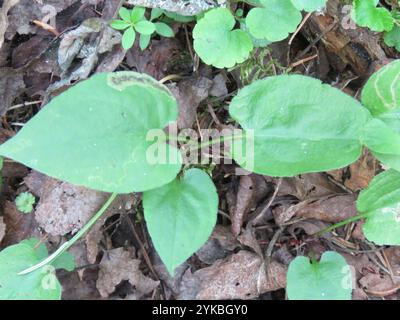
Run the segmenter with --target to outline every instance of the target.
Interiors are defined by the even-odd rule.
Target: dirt
[[[356,286],[352,299],[400,299],[400,255],[398,247],[378,247],[365,240],[361,228],[362,222],[351,223],[319,238],[314,234],[327,226],[356,215],[355,201],[359,193],[382,168],[370,153],[366,152],[357,162],[343,169],[280,179],[255,174],[237,176],[235,164],[213,166],[213,178],[219,192],[220,202],[217,226],[209,240],[199,251],[177,269],[174,278],[169,275],[153,247],[144,222],[140,193],[120,196],[87,236],[70,249],[76,259],[77,271],[60,275],[64,299],[267,299],[284,299],[287,265],[297,256],[313,252],[317,257],[327,250],[333,250],[343,254],[356,273]],[[255,57],[247,67],[247,78],[238,70],[217,70],[203,64],[193,52],[191,33],[195,23],[173,23],[176,38],[154,38],[148,48],[142,52],[136,45],[127,52],[120,47],[121,34],[107,26],[107,21],[116,16],[122,0],[101,0],[6,0],[0,2],[0,111],[1,118],[0,142],[9,139],[50,100],[76,82],[102,71],[131,70],[146,73],[159,80],[170,75],[179,75],[166,83],[180,105],[178,128],[208,129],[232,127],[227,111],[230,100],[237,90],[252,79],[283,72],[289,66],[294,66],[292,71],[320,79],[355,97],[370,74],[400,55],[384,45],[381,36],[366,29],[347,29],[339,22],[344,19],[341,1],[329,0],[326,12],[311,15],[289,46],[289,39],[272,45],[272,52],[261,48],[256,50]],[[0,199],[0,249],[34,236],[40,238],[52,251],[75,234],[102,205],[107,198],[106,194],[52,179],[12,161],[6,161],[2,173],[2,191]],[[187,7],[182,2],[131,0],[127,3],[159,5],[180,14],[194,14],[211,7],[226,5],[225,1],[193,1]],[[16,196],[23,191],[30,191],[37,199],[34,212],[28,215],[20,213],[14,203]]]

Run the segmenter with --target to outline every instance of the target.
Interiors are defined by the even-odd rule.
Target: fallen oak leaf
[[[155,281],[150,278],[143,275],[139,267],[141,262],[140,260],[132,258],[131,253],[121,248],[116,248],[105,253],[101,262],[97,283],[97,287],[102,297],[108,297],[114,292],[117,285],[124,281],[128,281],[135,289],[136,296],[139,297],[151,293],[159,285],[159,281]]]
[[[264,269],[265,263],[257,254],[242,250],[224,260],[219,260],[212,266],[198,270],[192,274],[188,269],[183,278],[180,295],[178,298],[191,299],[210,300],[241,299],[245,300],[255,298],[264,293],[280,289],[286,287],[286,274],[287,268],[283,265],[275,261],[270,262],[267,270]],[[193,287],[186,284],[188,281],[198,285],[197,289],[192,292],[188,292],[189,288],[193,290]]]

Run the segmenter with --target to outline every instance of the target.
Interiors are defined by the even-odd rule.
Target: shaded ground
[[[65,299],[285,299],[286,268],[294,257],[312,252],[317,256],[328,250],[339,251],[356,270],[356,289],[353,293],[353,299],[397,299],[400,286],[400,250],[396,247],[377,247],[365,240],[360,227],[362,222],[355,222],[319,238],[311,235],[321,229],[356,214],[354,203],[358,193],[382,168],[370,154],[365,152],[360,160],[346,168],[330,172],[303,175],[292,178],[276,179],[260,175],[236,176],[234,165],[216,166],[213,171],[213,179],[219,191],[220,201],[218,224],[209,242],[186,263],[178,268],[176,276],[171,279],[153,248],[143,221],[140,194],[120,196],[106,214],[82,241],[71,249],[76,258],[78,269],[72,273],[59,273]],[[141,53],[137,46],[126,52],[120,46],[120,34],[107,26],[107,21],[115,17],[122,2],[118,0],[42,0],[0,1],[0,45],[5,40],[0,49],[0,110],[2,117],[0,143],[12,137],[47,101],[76,82],[95,72],[121,70],[133,70],[146,73],[159,80],[169,75],[180,75],[179,80],[169,81],[168,85],[180,104],[179,128],[211,128],[222,129],[230,126],[227,109],[231,97],[245,84],[268,75],[279,74],[286,70],[318,78],[356,97],[365,80],[373,71],[400,55],[383,45],[380,36],[360,28],[349,29],[346,12],[339,0],[329,0],[327,12],[306,17],[305,24],[293,38],[257,50],[250,60],[232,71],[217,70],[202,64],[193,52],[191,37],[192,24],[173,23],[176,38],[153,38],[150,47]],[[48,178],[8,159],[2,171],[3,179],[1,198],[0,231],[1,249],[34,235],[40,237],[52,251],[65,239],[70,238],[104,202],[107,195]],[[34,214],[24,216],[15,208],[14,199],[22,191],[31,191],[38,199]]]

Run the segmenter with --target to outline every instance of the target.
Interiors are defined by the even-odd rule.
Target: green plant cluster
[[[378,7],[379,0],[353,0],[353,8],[352,15],[357,24],[362,27],[367,27],[373,31],[378,32],[384,32],[384,41],[389,47],[393,47],[400,51],[400,12],[398,9],[400,3],[395,4],[393,0],[393,7],[396,8],[391,11],[382,6]]]
[[[210,175],[199,168],[182,166],[182,157],[178,148],[166,140],[155,141],[147,135],[155,130],[161,131],[178,118],[177,102],[167,87],[147,75],[127,71],[95,74],[90,78],[75,85],[52,100],[11,139],[0,146],[0,155],[14,160],[52,177],[93,189],[111,193],[110,198],[81,231],[49,257],[43,249],[36,250],[32,243],[22,242],[0,252],[0,298],[60,298],[59,283],[52,278],[52,287],[43,285],[43,275],[49,266],[57,267],[66,250],[90,228],[120,193],[143,192],[144,217],[154,246],[170,273],[201,247],[208,239],[216,223],[218,210],[218,193]],[[368,188],[361,193],[357,201],[358,216],[351,220],[366,219],[363,229],[367,239],[380,245],[400,245],[400,60],[396,60],[372,75],[362,90],[361,102],[316,79],[300,75],[279,75],[258,80],[242,88],[230,103],[229,114],[243,129],[243,135],[231,137],[232,146],[230,156],[243,168],[259,174],[280,177],[287,177],[306,173],[326,171],[345,167],[358,159],[364,148],[368,148],[382,163],[391,168],[375,177]],[[344,258],[336,252],[326,252],[319,262],[314,258],[297,257],[289,266],[287,291],[289,299],[351,299],[352,275]],[[246,59],[254,43],[246,30],[234,29],[236,18],[226,9],[212,9],[198,21],[193,33],[196,51],[206,63],[221,67],[229,67]],[[322,7],[326,1],[260,0],[262,6],[251,9],[246,18],[246,26],[253,36],[273,41],[283,38],[295,30],[301,19],[300,10],[311,11]],[[133,9],[124,19],[134,31],[144,13]],[[291,17],[279,26],[267,20],[283,12]],[[168,162],[148,161],[149,151],[156,158],[161,155]],[[243,145],[254,145],[254,152],[243,154]],[[268,31],[273,24],[278,29],[272,34]],[[225,54],[216,54],[215,47]],[[73,264],[67,258],[69,270]]]
[[[145,16],[146,8],[140,7],[136,7],[131,10],[122,7],[119,12],[120,20],[113,20],[110,26],[117,30],[124,30],[122,38],[122,47],[127,50],[133,46],[136,38],[136,33],[140,33],[139,44],[141,50],[146,49],[150,43],[151,38],[154,33],[164,37],[173,37],[174,33],[171,27],[166,23],[157,20],[165,13],[161,10],[153,9],[151,15],[150,20],[147,20]]]

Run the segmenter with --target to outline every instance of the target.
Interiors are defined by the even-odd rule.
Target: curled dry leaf
[[[240,234],[243,223],[245,219],[245,215],[255,208],[259,201],[265,197],[269,192],[270,190],[267,185],[265,179],[261,176],[254,174],[249,175],[245,175],[240,178],[238,190],[233,204],[232,202],[229,209],[232,223],[231,229],[234,236],[238,236]]]
[[[296,217],[308,218],[320,220],[326,222],[336,223],[346,219],[354,216],[358,214],[357,210],[355,206],[355,202],[356,198],[352,195],[340,195],[338,196],[326,197],[311,203],[303,207],[298,209],[295,213]]]
[[[341,189],[331,182],[325,174],[321,173],[310,173],[288,178],[283,178],[278,194],[278,196],[292,195],[302,201],[306,200],[310,198],[316,198],[343,192]]]
[[[173,84],[168,86],[171,91],[177,100],[179,107],[178,128],[180,129],[191,128],[196,120],[197,109],[201,102],[205,100],[209,96],[209,92],[213,84],[211,80],[201,76],[194,76],[194,77],[180,81],[177,86]]]
[[[25,84],[23,80],[23,74],[11,68],[0,68],[0,96],[2,97],[0,101],[0,116],[3,116],[11,106],[15,99],[23,92],[25,88]]]
[[[20,0],[5,0],[3,3],[2,7],[0,9],[0,48],[2,48],[4,41],[4,36],[6,31],[8,27],[9,22],[7,14],[12,7],[19,3]]]
[[[144,276],[139,267],[140,265],[140,260],[134,259],[129,251],[126,251],[122,248],[116,248],[105,253],[101,262],[97,283],[97,287],[102,297],[108,297],[114,292],[117,285],[124,281],[128,281],[135,289],[135,297],[141,297],[152,292],[159,285],[159,281],[155,281],[148,277]]]
[[[6,227],[6,225],[4,223],[3,217],[0,217],[0,243],[5,235]]]
[[[196,252],[197,257],[203,262],[209,265],[213,264],[217,260],[226,258],[233,250],[239,246],[239,244],[233,236],[229,228],[221,225],[217,225],[214,229],[212,234],[207,242],[203,245],[201,249]]]
[[[36,220],[45,231],[53,235],[63,235],[77,232],[103,204],[107,198],[107,194],[77,186],[72,185],[68,183],[49,178],[43,186],[40,200],[36,208],[35,214]]]
[[[181,287],[179,299],[201,299],[208,300],[231,299],[253,299],[264,293],[280,289],[286,287],[286,267],[278,262],[272,261],[265,271],[265,263],[257,254],[242,250],[224,260],[219,260],[212,266],[198,270],[192,274],[188,269],[184,276]]]
[[[86,247],[87,255],[88,262],[93,264],[95,263],[100,249],[99,246],[100,242],[103,237],[103,227],[106,220],[110,217],[117,214],[126,214],[126,211],[130,209],[132,205],[133,201],[133,196],[121,194],[117,197],[102,216],[90,230],[87,234],[85,238]]]
[[[41,236],[38,230],[38,226],[34,218],[34,214],[28,214],[28,215],[20,213],[13,202],[5,201],[3,207],[3,216],[4,222],[6,226],[6,232],[3,238],[2,245],[7,246],[15,244],[23,240],[28,239],[33,237],[40,238]]]
[[[126,57],[126,61],[129,66],[137,70],[138,72],[147,74],[158,80],[160,80],[169,74],[169,68],[176,61],[177,53],[182,50],[182,46],[178,40],[174,38],[161,38],[161,40],[152,40],[150,47],[143,51],[139,48],[135,46],[128,50]],[[179,65],[183,65],[181,61]]]
[[[397,292],[400,288],[400,281],[399,277],[392,277],[386,274],[372,273],[368,273],[358,281],[368,295],[379,297],[385,297],[393,294]]]
[[[224,0],[218,0],[218,2],[213,1],[201,0],[194,0],[190,1],[180,0],[171,1],[167,0],[127,0],[127,4],[128,3],[132,5],[145,7],[156,8],[160,8],[164,10],[177,13],[183,15],[192,16],[213,8],[219,4],[221,6],[227,2]]]
[[[351,164],[348,168],[335,170],[328,173],[337,181],[344,184],[347,188],[353,191],[358,191],[367,187],[375,175],[377,168],[377,161],[367,149],[364,149],[362,157],[355,162]]]

